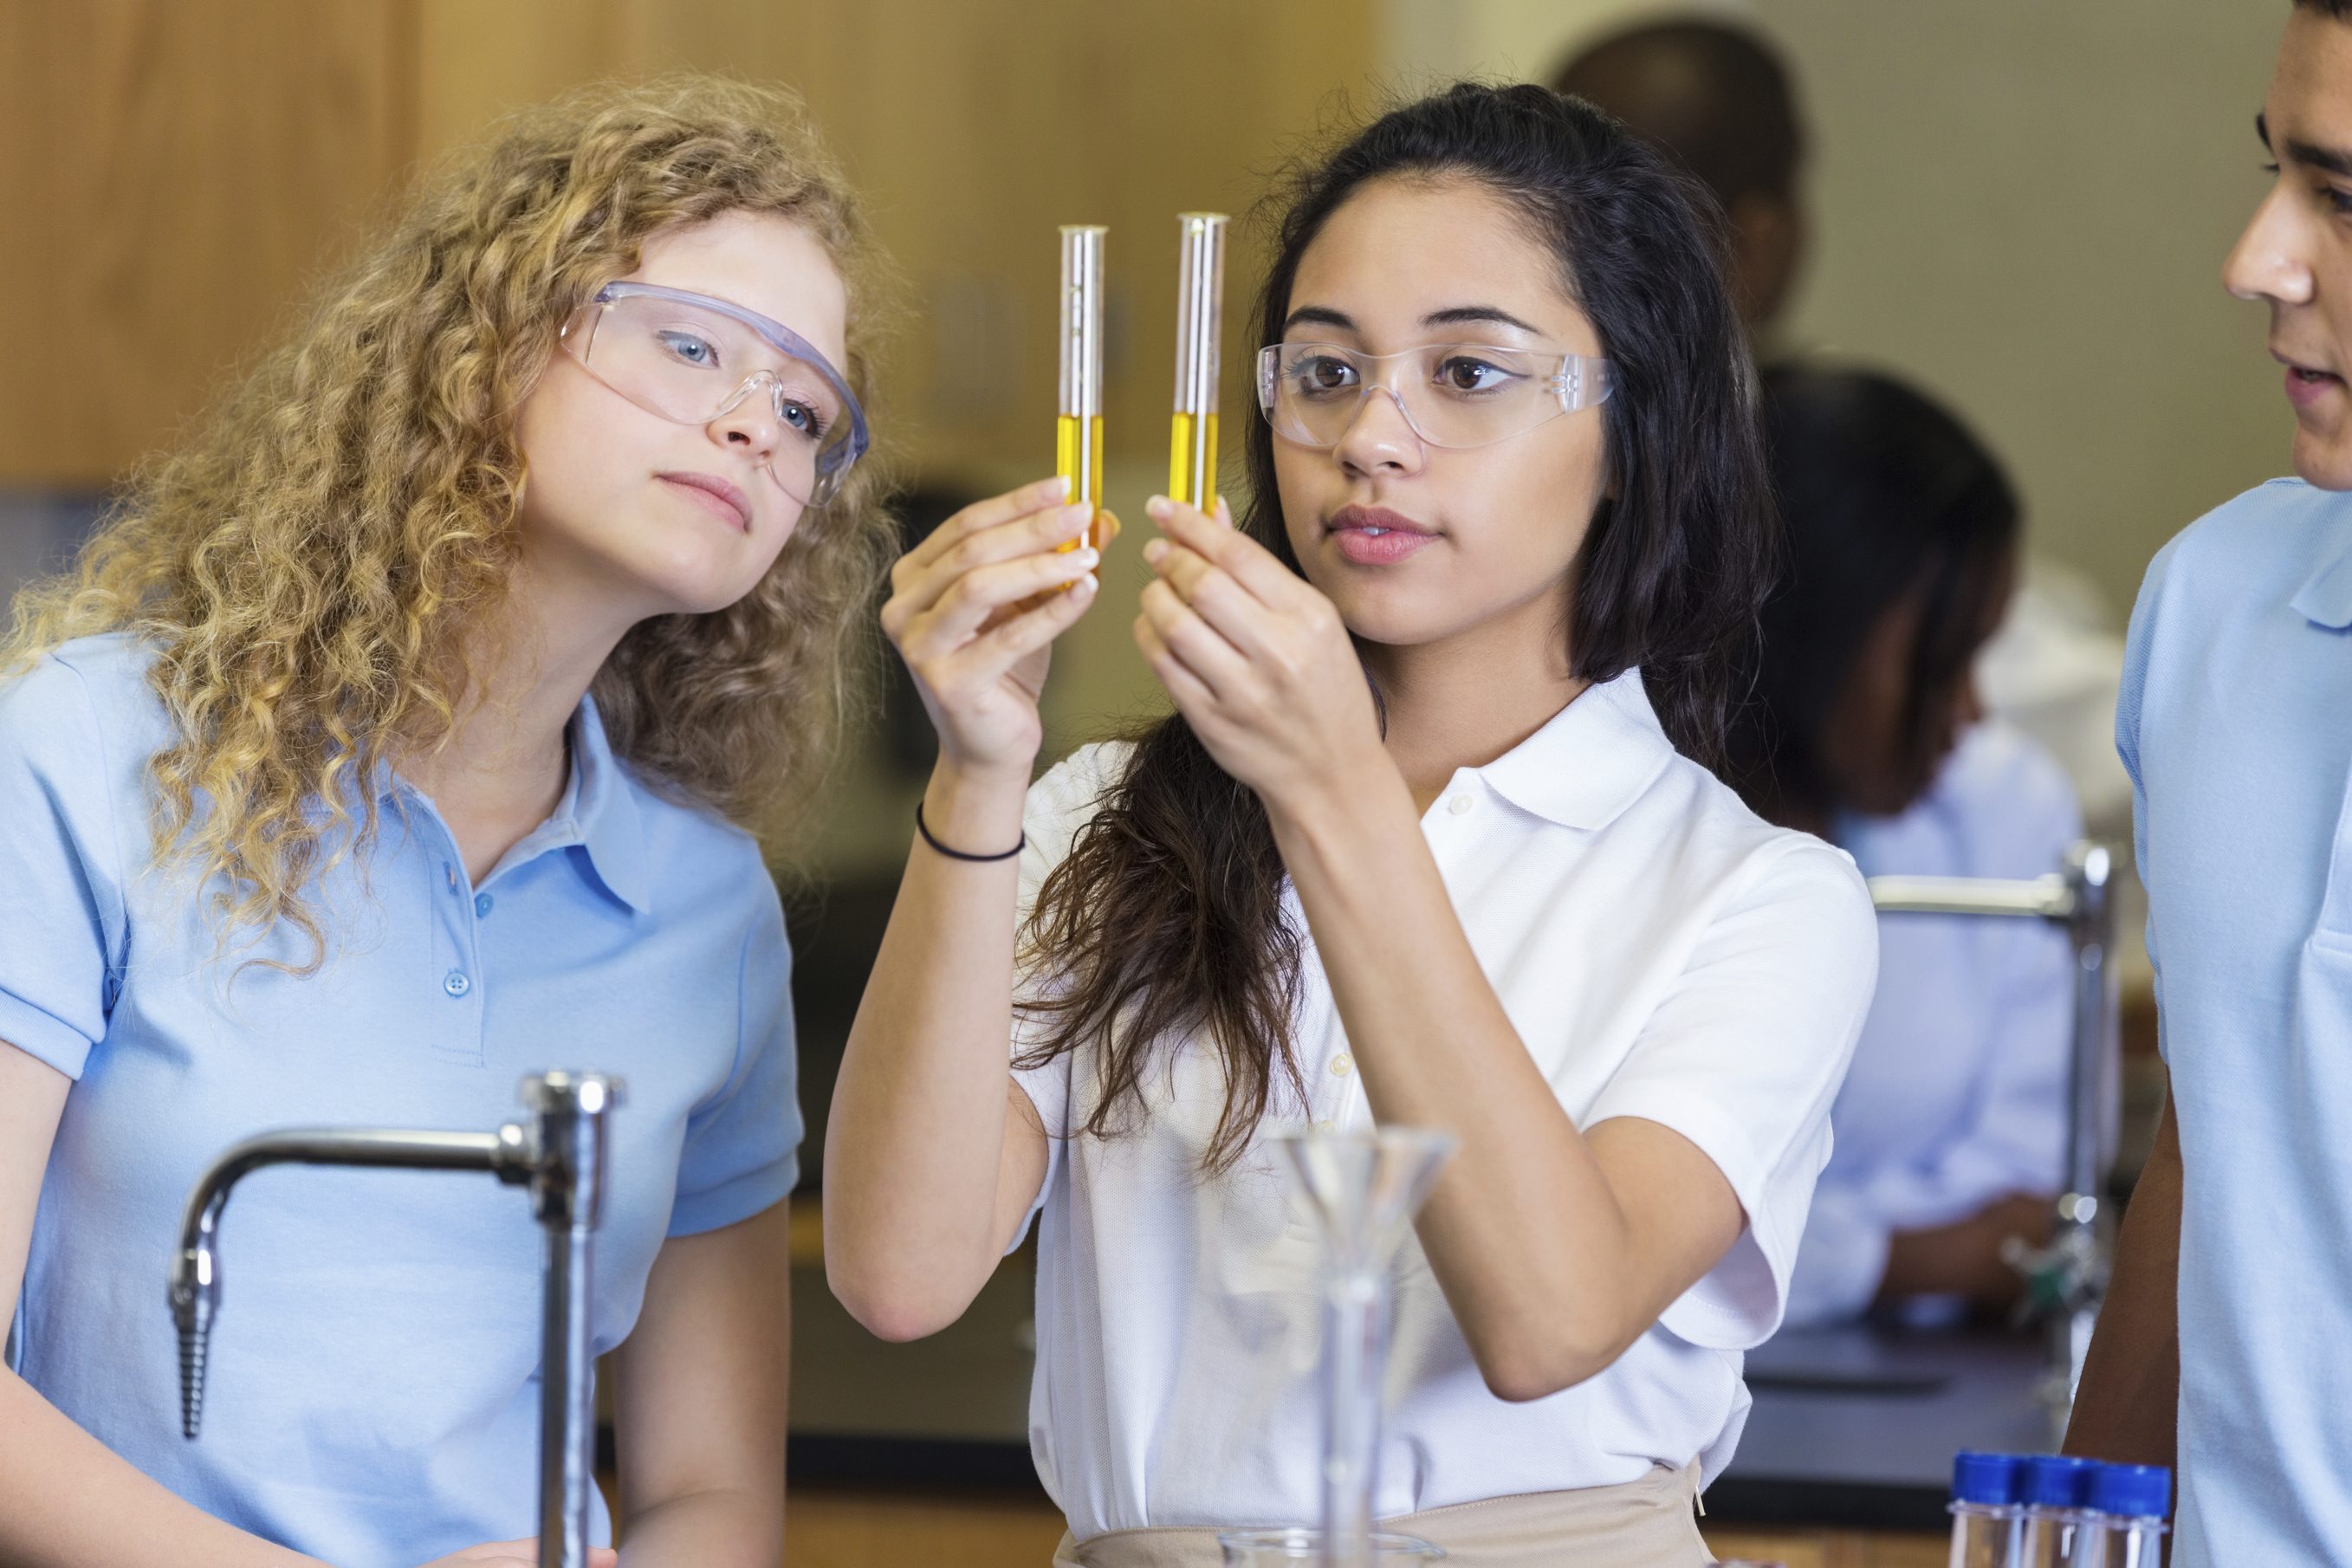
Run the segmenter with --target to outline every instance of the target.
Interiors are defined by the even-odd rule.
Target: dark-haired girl
[[[1783,585],[1766,606],[1756,695],[1733,729],[1734,773],[1752,805],[1769,819],[1820,834],[1851,852],[1865,873],[2030,878],[2053,871],[2082,829],[2074,793],[2061,766],[2023,733],[1984,716],[1971,672],[2006,611],[2015,576],[2021,506],[1997,462],[1952,415],[1887,376],[1850,369],[1790,368],[1764,378],[1764,424],[1785,536]],[[1876,1304],[1909,1315],[2008,1308],[2023,1280],[2001,1254],[2008,1240],[2044,1240],[2063,1164],[2074,968],[2063,934],[2036,922],[1901,916],[1885,924],[1878,990],[1832,1118],[1837,1151],[1821,1179],[1791,1288],[1791,1321],[1849,1320]]]
[[[1757,818],[1711,771],[1763,587],[1770,516],[1738,327],[1691,200],[1656,159],[1590,107],[1537,88],[1460,87],[1386,114],[1297,183],[1259,305],[1258,396],[1243,527],[1158,500],[1136,637],[1177,712],[1131,742],[1086,748],[1030,787],[1045,647],[1093,593],[1052,594],[1080,524],[1049,483],[972,508],[900,563],[884,622],[922,688],[942,744],[898,902],[848,1048],[827,1139],[827,1258],[835,1292],[877,1333],[910,1339],[951,1322],[1042,1210],[1034,1449],[1083,1564],[1217,1563],[1213,1528],[1309,1520],[1318,1498],[1315,1241],[1263,1135],[1305,1125],[1423,1124],[1462,1140],[1395,1268],[1395,1335],[1377,1513],[1478,1563],[1704,1563],[1689,1499],[1727,1459],[1747,1409],[1740,1353],[1773,1331],[1875,958],[1870,905],[1845,856]]]

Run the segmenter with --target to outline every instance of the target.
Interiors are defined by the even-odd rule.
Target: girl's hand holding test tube
[[[1214,514],[1157,496],[1145,510],[1165,536],[1147,542],[1143,553],[1156,578],[1144,591],[1133,632],[1140,650],[1203,745],[1224,770],[1257,792],[1272,810],[1308,809],[1320,795],[1360,788],[1369,767],[1394,768],[1384,748],[1369,684],[1349,633],[1332,602],[1255,540],[1233,527],[1223,499]]]
[[[881,625],[911,672],[940,741],[943,763],[983,771],[1019,768],[1024,781],[1044,737],[1037,707],[1055,638],[1081,616],[1096,597],[1098,552],[1084,542],[1089,519],[1099,519],[1099,537],[1106,545],[1119,529],[1114,514],[1067,502],[1068,481],[1055,477],[967,507],[939,528],[895,564]]]

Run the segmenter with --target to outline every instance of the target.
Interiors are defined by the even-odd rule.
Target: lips
[[[2298,410],[2312,408],[2345,388],[2346,383],[2341,376],[2288,362],[2284,383],[2284,389],[2291,404]]]
[[[717,476],[695,472],[666,472],[656,476],[660,480],[681,490],[688,498],[742,531],[749,532],[752,516],[748,498],[740,488]]]
[[[1340,509],[1329,520],[1326,529],[1342,557],[1360,564],[1382,565],[1402,562],[1436,542],[1439,534],[1425,524],[1386,509],[1350,506]]]

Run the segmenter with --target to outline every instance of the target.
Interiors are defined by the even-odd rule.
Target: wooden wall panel
[[[414,21],[404,0],[0,0],[0,484],[67,489],[100,488],[142,452],[163,444],[231,366],[284,328],[287,303],[352,237],[352,227],[406,161],[413,140]]]
[[[1050,465],[1055,225],[1078,220],[1112,226],[1110,444],[1138,462],[1162,451],[1172,357],[1173,213],[1188,206],[1245,207],[1276,151],[1312,124],[1330,93],[1362,81],[1375,53],[1370,0],[1194,0],[1181,7],[1109,5],[1088,0],[0,0],[0,485],[74,489],[101,485],[169,436],[236,365],[291,323],[288,308],[417,160],[483,135],[499,114],[584,80],[686,68],[732,72],[799,88],[864,190],[914,295],[891,364],[892,444],[920,470],[983,482]],[[1228,330],[1236,351],[1255,256],[1244,233],[1234,249]],[[1229,353],[1228,391],[1239,394],[1241,365]]]

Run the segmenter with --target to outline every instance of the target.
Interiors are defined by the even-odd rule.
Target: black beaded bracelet
[[[995,854],[974,854],[954,849],[934,837],[925,823],[921,800],[916,805],[915,817],[919,834],[924,842],[940,854],[951,859],[971,863],[990,863],[1015,858],[1026,847],[1025,831],[1019,844],[1010,850]]]

